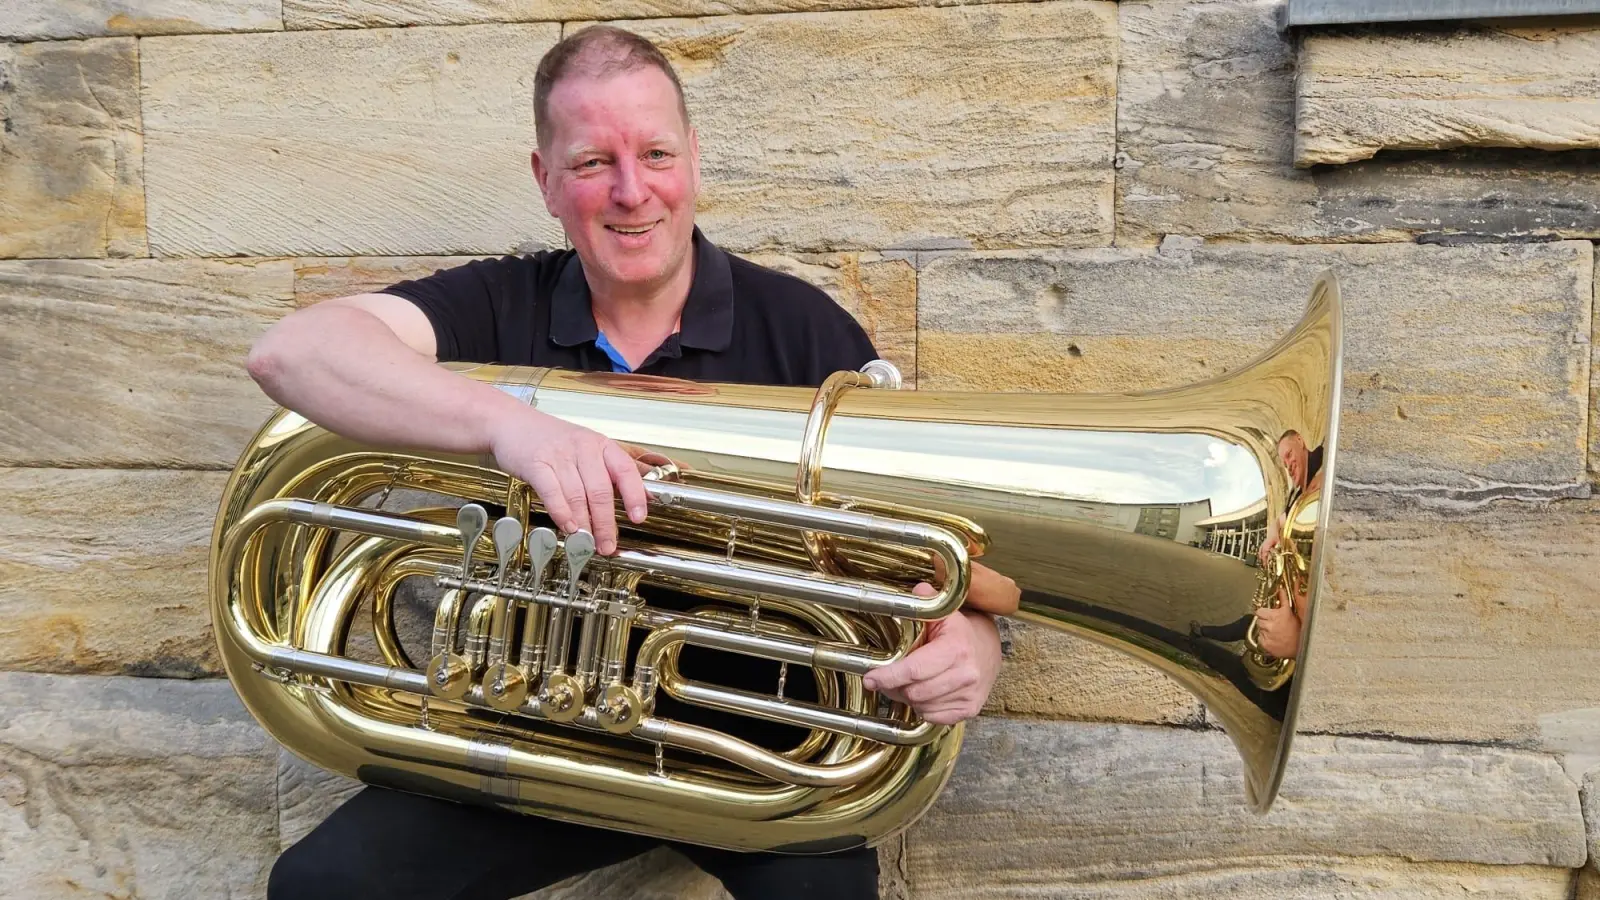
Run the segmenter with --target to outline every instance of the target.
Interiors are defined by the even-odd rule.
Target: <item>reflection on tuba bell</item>
[[[1320,513],[1320,490],[1313,489],[1299,495],[1292,501],[1284,517],[1280,541],[1271,550],[1266,563],[1259,570],[1257,589],[1252,603],[1255,608],[1280,608],[1288,606],[1298,610],[1304,610],[1309,589],[1313,546]],[[1278,690],[1294,675],[1295,659],[1276,657],[1261,646],[1257,620],[1251,617],[1245,637],[1246,653],[1241,658],[1253,681],[1265,691]]]
[[[862,685],[861,676],[916,647],[926,623],[961,607],[976,557],[1022,587],[1020,618],[1108,644],[1169,674],[1204,701],[1241,751],[1249,803],[1262,812],[1273,803],[1289,752],[1317,600],[1333,476],[1341,345],[1338,283],[1324,273],[1299,324],[1266,354],[1228,375],[1192,386],[1137,394],[988,394],[898,390],[898,375],[886,364],[834,376],[818,391],[488,365],[455,367],[528,403],[650,453],[649,519],[624,529],[618,553],[599,557],[588,534],[557,535],[528,485],[476,459],[364,447],[279,410],[243,453],[222,497],[211,553],[211,606],[221,657],[246,707],[279,741],[313,764],[383,786],[683,841],[739,849],[815,854],[878,841],[908,826],[936,800],[957,756],[963,728],[934,726]],[[1286,510],[1293,491],[1273,443],[1290,428],[1323,448],[1321,497],[1297,512],[1294,547],[1305,608],[1299,651],[1281,678],[1258,684],[1247,644],[1197,638],[1188,623],[1229,623],[1250,615],[1257,586],[1255,567],[1213,541],[1207,526],[1240,509]],[[396,624],[419,586],[439,592],[420,637]],[[719,684],[718,676],[730,665],[765,667],[770,694]],[[923,579],[939,585],[933,597],[910,592]]]

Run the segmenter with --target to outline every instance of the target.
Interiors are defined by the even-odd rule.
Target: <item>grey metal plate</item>
[[[1600,13],[1600,0],[1289,0],[1280,15],[1280,24],[1284,29],[1301,26],[1352,23],[1404,22],[1503,17],[1522,17]]]

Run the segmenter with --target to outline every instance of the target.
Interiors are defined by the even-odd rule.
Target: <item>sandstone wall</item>
[[[818,284],[861,320],[885,353],[925,388],[1127,390],[1182,383],[1242,364],[1288,326],[1318,269],[1338,270],[1349,306],[1340,502],[1304,736],[1275,811],[1263,820],[1242,811],[1238,764],[1198,702],[1160,677],[1081,641],[1019,627],[1004,676],[935,812],[882,851],[885,897],[1600,897],[1600,502],[1590,497],[1600,466],[1593,336],[1600,212],[1600,22],[1577,20],[1277,32],[1272,0],[1066,0],[1026,3],[925,0],[69,0],[0,7],[0,883],[9,897],[260,897],[273,856],[324,817],[351,786],[299,763],[259,731],[220,676],[203,597],[206,542],[227,469],[269,407],[241,368],[250,341],[287,310],[480,256],[561,245],[526,173],[532,72],[543,50],[584,21],[618,19],[660,41],[680,67],[703,147],[702,226],[719,243]],[[714,881],[662,851],[541,893],[543,898],[724,896]]]

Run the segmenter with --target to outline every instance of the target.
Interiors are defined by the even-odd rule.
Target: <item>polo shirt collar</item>
[[[681,315],[680,331],[667,342],[683,346],[712,351],[726,350],[731,344],[733,325],[733,289],[731,268],[727,254],[708,240],[696,225],[693,233],[694,271],[690,292]],[[572,253],[558,276],[551,300],[550,338],[556,344],[569,347],[595,341],[600,335],[593,315],[590,292],[578,254]]]

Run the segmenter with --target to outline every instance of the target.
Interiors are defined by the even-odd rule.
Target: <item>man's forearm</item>
[[[252,349],[246,364],[253,378],[272,399],[328,429],[352,439],[380,445],[463,453],[490,452],[490,427],[496,420],[528,414],[519,402],[488,385],[449,372],[401,342],[383,321],[363,310],[349,307],[315,307],[291,314],[260,339]]]

